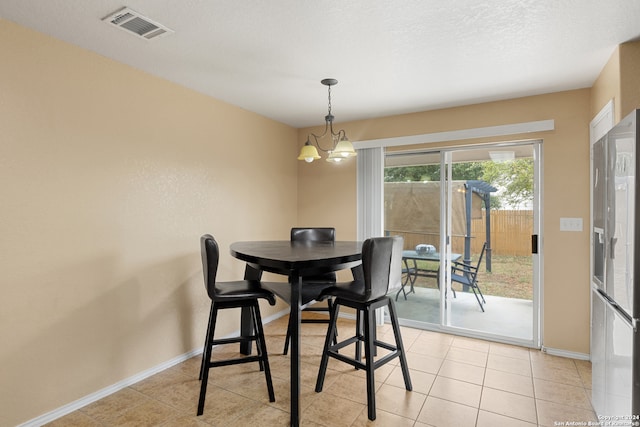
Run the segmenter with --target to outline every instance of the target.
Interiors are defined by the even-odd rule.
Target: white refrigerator
[[[592,372],[592,404],[600,420],[611,425],[640,426],[640,372],[639,349],[640,343],[637,330],[640,307],[640,292],[636,290],[640,276],[640,259],[636,263],[636,256],[640,257],[640,198],[636,197],[636,188],[640,188],[637,173],[640,169],[636,151],[640,109],[625,118],[609,132],[592,146],[592,267],[591,350]]]

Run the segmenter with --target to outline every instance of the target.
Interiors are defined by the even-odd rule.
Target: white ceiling
[[[640,37],[640,0],[237,0],[0,0],[0,17],[44,33],[262,115],[296,127],[323,124],[327,108],[327,89],[318,82],[327,76],[340,80],[332,90],[332,111],[339,122],[590,87],[617,45]],[[124,5],[175,31],[174,35],[147,41],[100,21]]]

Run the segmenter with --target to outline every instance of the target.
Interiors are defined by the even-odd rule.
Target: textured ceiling
[[[332,90],[333,112],[338,122],[441,108],[581,88],[590,87],[617,45],[640,37],[640,1],[636,0],[320,0],[129,0],[0,0],[0,17],[39,31],[264,116],[298,127],[323,124],[327,106],[327,90],[318,82],[327,76],[340,80]],[[174,30],[175,34],[149,42],[100,21],[124,5]]]

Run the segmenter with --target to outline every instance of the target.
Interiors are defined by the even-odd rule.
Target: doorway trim
[[[355,149],[380,148],[426,144],[481,138],[490,138],[502,136],[513,136],[535,132],[551,131],[555,130],[555,122],[552,118],[548,120],[535,121],[485,127],[473,128],[449,131],[406,136],[357,141],[353,143]]]

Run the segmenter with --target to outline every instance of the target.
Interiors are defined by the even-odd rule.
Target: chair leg
[[[338,338],[337,323],[337,318],[336,320],[336,326],[334,332],[333,345],[337,345],[338,341],[337,336]],[[330,299],[327,299],[327,303],[330,316],[331,316],[333,304],[333,302],[332,298],[328,298]],[[330,318],[329,323],[331,323],[331,319]]]
[[[483,304],[480,299],[477,292],[475,287],[472,287],[472,290],[476,298],[477,302],[478,302],[482,312],[485,312],[483,305]],[[484,298],[482,298],[482,301],[484,301]]]
[[[482,299],[483,303],[487,303],[486,302],[482,293],[479,287],[479,285],[478,287],[476,283],[476,288],[480,295]]]
[[[372,421],[376,420],[375,389],[375,380],[374,374],[375,370],[374,361],[374,349],[375,345],[374,341],[375,315],[375,311],[368,305],[364,311],[364,332],[366,375],[367,393],[368,419]]]
[[[209,318],[207,327],[207,331],[205,337],[205,342],[203,348],[203,352],[201,364],[201,367],[199,375],[199,380],[202,380],[203,372],[205,368],[205,353],[207,346],[207,341],[209,334],[209,333],[211,326],[211,322],[213,314],[214,308],[213,303],[212,301],[211,305]]]
[[[406,358],[404,347],[401,335],[400,328],[395,307],[393,300],[389,298],[388,301],[388,306],[390,318],[394,334],[394,337],[396,342],[396,346],[399,357],[405,385],[406,390],[412,391],[412,385],[408,365]]]
[[[334,301],[330,315],[330,321],[326,336],[320,365],[315,390],[317,393],[322,391],[329,358],[329,352],[331,343],[336,339],[335,335],[337,328],[337,320],[339,312],[339,304]]]
[[[261,370],[264,369],[270,403],[275,401],[275,396],[268,359],[268,355],[265,340],[262,322],[258,301],[256,300],[254,305],[251,307],[253,312],[255,330],[257,331],[257,341],[256,345],[258,349],[259,355],[261,357],[260,362]]]
[[[205,342],[205,347],[203,357],[203,368],[202,373],[200,393],[197,411],[197,415],[199,416],[203,414],[204,407],[209,373],[212,347],[212,343],[215,331],[215,326],[218,309],[213,302],[210,317],[210,321]]]
[[[263,339],[263,334],[261,335],[257,329],[258,321],[258,317],[257,311],[252,304],[249,308],[251,318],[252,326],[254,333],[256,344],[256,350],[259,356],[263,355],[262,351],[261,342]],[[263,371],[265,370],[264,366],[264,362],[262,358],[258,359],[259,366],[259,370]],[[260,323],[261,325],[261,318]]]
[[[356,337],[358,338],[355,344],[355,360],[360,361],[362,357],[361,347],[361,343],[363,338],[363,325],[362,321],[361,310],[356,310]]]
[[[287,355],[289,347],[291,334],[291,316],[289,316],[288,325],[286,334],[284,347],[283,351],[283,355]]]

